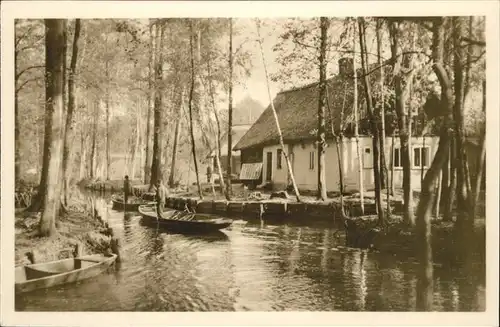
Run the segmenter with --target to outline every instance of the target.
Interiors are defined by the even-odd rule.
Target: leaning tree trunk
[[[233,31],[232,18],[229,18],[229,72],[228,95],[229,99],[228,104],[228,134],[227,165],[227,170],[226,199],[230,200],[232,193],[231,179],[232,171],[232,133],[233,97],[232,93],[233,85],[233,41],[232,37]],[[221,175],[220,178],[224,178]]]
[[[371,124],[373,151],[373,167],[375,183],[375,197],[378,214],[378,224],[381,226],[385,225],[385,221],[384,212],[382,204],[381,179],[380,168],[379,164],[380,150],[379,148],[380,144],[379,136],[380,136],[377,120],[374,113],[370,83],[367,71],[368,64],[365,31],[365,23],[364,18],[360,17],[358,21],[359,27],[359,36],[361,52],[361,59],[365,94],[367,109]]]
[[[155,86],[154,109],[154,129],[153,152],[151,171],[151,177],[149,190],[152,190],[156,182],[162,179],[161,172],[162,174],[161,165],[161,155],[162,147],[161,145],[162,139],[162,89],[160,85],[163,79],[163,58],[162,54],[164,31],[164,23],[158,22],[156,26],[156,35],[157,45],[156,49],[155,76]]]
[[[358,104],[358,82],[357,77],[356,52],[356,45],[358,41],[356,39],[356,24],[354,21],[353,32],[353,72],[354,82],[353,93],[354,91],[353,98],[354,124],[354,134],[356,142],[357,155],[358,171],[359,190],[360,196],[360,201],[361,211],[364,216],[364,192],[363,171],[363,167],[361,155],[361,151],[359,137],[359,127]]]
[[[45,37],[46,53],[46,113],[45,124],[44,165],[41,171],[46,171],[46,190],[43,195],[43,209],[39,225],[39,233],[43,236],[50,236],[56,233],[55,221],[59,211],[60,198],[58,193],[59,187],[60,166],[59,163],[61,154],[63,139],[62,141],[64,105],[63,93],[64,85],[64,70],[66,21],[61,19],[47,19],[45,22],[46,33]]]
[[[327,199],[327,193],[325,169],[326,143],[325,109],[326,105],[326,87],[327,89],[326,76],[327,62],[326,57],[328,32],[328,28],[330,23],[328,18],[324,17],[320,17],[320,28],[321,32],[320,39],[319,70],[319,90],[318,113],[318,128],[317,132],[318,152],[318,198],[324,201]]]
[[[195,171],[197,183],[198,193],[200,199],[203,199],[203,195],[199,175],[198,164],[197,160],[196,151],[195,140],[193,128],[193,98],[195,86],[195,66],[194,62],[193,39],[193,23],[191,19],[190,24],[190,44],[191,78],[191,84],[189,96],[189,112],[190,132],[191,142],[192,156],[194,164]]]
[[[422,185],[420,198],[417,208],[416,228],[417,236],[417,247],[421,270],[419,278],[420,288],[428,291],[417,297],[417,306],[419,302],[422,310],[430,310],[428,298],[428,294],[432,294],[433,271],[432,260],[431,235],[431,225],[432,207],[434,195],[434,190],[433,186],[447,160],[450,140],[448,131],[449,125],[449,117],[452,111],[452,92],[449,77],[443,66],[443,22],[443,18],[433,18],[433,40],[432,44],[433,70],[437,76],[441,87],[441,102],[440,106],[445,109],[438,148],[431,165],[425,175]]]
[[[269,85],[269,79],[262,43],[262,39],[261,39],[259,22],[257,20],[258,41],[263,63],[264,71],[265,72],[267,89],[271,107],[275,121],[279,137],[279,139],[283,155],[284,155],[287,166],[288,171],[294,190],[296,197],[297,202],[301,202],[300,194],[297,185],[295,181],[293,170],[286,149],[285,151],[285,146],[278,118],[272,97]]]
[[[71,156],[71,142],[73,139],[73,132],[75,123],[74,114],[76,107],[76,69],[78,54],[78,44],[80,36],[81,24],[81,19],[75,19],[75,29],[69,75],[68,84],[68,108],[66,118],[66,124],[65,128],[63,148],[62,169],[63,181],[62,185],[63,205],[68,206],[68,196],[71,168],[70,170]]]

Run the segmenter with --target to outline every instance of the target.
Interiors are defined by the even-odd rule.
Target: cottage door
[[[272,181],[272,152],[267,152],[266,161],[266,181]]]

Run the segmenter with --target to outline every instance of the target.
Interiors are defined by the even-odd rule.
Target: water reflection
[[[325,227],[297,226],[287,224],[271,225],[259,220],[254,223],[235,224],[231,230],[208,236],[188,236],[170,233],[153,227],[141,226],[138,213],[125,213],[112,210],[106,199],[89,197],[89,203],[115,228],[115,235],[121,240],[123,261],[114,271],[76,285],[70,285],[16,296],[16,310],[84,311],[88,310],[167,311],[268,311],[272,310],[351,311],[408,311],[419,310],[456,311],[484,310],[485,270],[480,255],[471,256],[463,265],[452,266],[449,256],[437,256],[430,266],[433,270],[431,275],[425,270],[429,268],[407,258],[400,259],[381,253],[371,253],[343,247],[344,242],[333,229]],[[432,283],[425,285],[425,278]]]
[[[133,218],[133,213],[124,212],[123,224],[124,232],[124,238],[128,241],[129,241],[132,234],[132,231],[131,222]]]

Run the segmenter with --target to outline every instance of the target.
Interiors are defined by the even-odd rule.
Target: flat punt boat
[[[15,292],[29,292],[38,289],[47,288],[59,285],[77,282],[86,279],[94,277],[106,271],[115,261],[117,257],[117,254],[107,255],[96,254],[43,263],[33,264],[21,266],[15,268]]]
[[[138,208],[140,205],[151,204],[151,202],[143,199],[132,196],[128,199],[127,203],[125,204],[123,197],[113,195],[112,200],[113,206],[111,207],[115,210],[136,211],[138,211]]]
[[[224,218],[217,218],[217,216],[208,214],[198,214],[175,210],[166,211],[162,213],[162,217],[158,219],[155,206],[153,205],[140,205],[138,210],[146,224],[153,226],[157,226],[174,232],[183,233],[208,233],[215,232],[228,227],[232,224],[232,220]]]

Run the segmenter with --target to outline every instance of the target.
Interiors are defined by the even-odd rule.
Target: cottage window
[[[400,168],[402,167],[401,154],[401,149],[399,148],[394,148],[393,158],[394,158],[393,162],[393,166],[396,168]]]
[[[281,170],[282,168],[282,149],[277,149],[277,169]]]
[[[414,167],[417,168],[425,168],[429,166],[429,148],[427,147],[414,147],[413,150],[414,150],[413,157]]]
[[[309,168],[310,170],[314,170],[314,165],[315,153],[313,150],[311,153],[310,151],[309,162]]]

